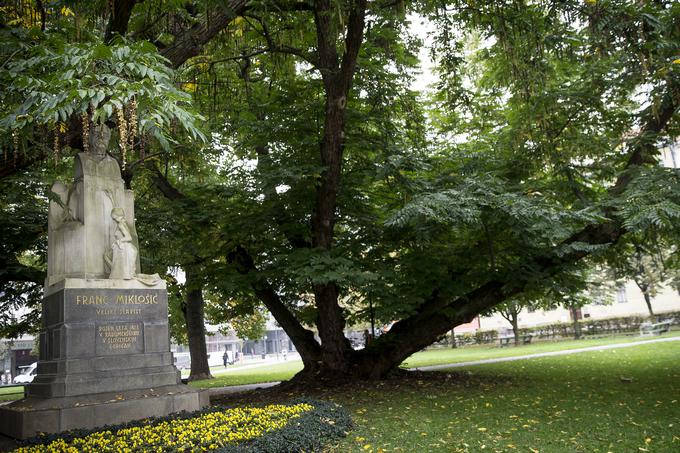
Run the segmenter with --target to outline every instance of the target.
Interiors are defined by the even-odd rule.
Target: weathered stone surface
[[[38,397],[63,397],[179,384],[179,376],[169,352],[169,339],[165,283],[161,282],[152,288],[133,280],[95,279],[64,279],[54,288],[50,288],[43,304],[42,352],[35,381],[27,387],[27,395]]]
[[[76,397],[53,398],[47,399],[29,398],[4,406],[0,406],[0,418],[2,422],[3,434],[16,438],[23,439],[34,436],[41,432],[46,433],[56,433],[73,429],[87,429],[139,419],[162,416],[175,412],[195,410],[208,404],[209,395],[207,391],[199,392],[184,385],[173,385],[141,390],[103,393]]]
[[[182,410],[190,411],[197,410],[207,404],[207,398],[195,390],[181,384],[179,371],[174,367],[172,354],[169,350],[169,338],[167,308],[167,293],[163,281],[151,288],[135,280],[95,279],[65,279],[47,290],[43,305],[43,329],[41,333],[41,348],[36,377],[26,388],[27,399],[2,407],[0,422],[0,433],[21,438],[40,432],[56,432],[77,428],[88,428],[153,416],[160,416]]]

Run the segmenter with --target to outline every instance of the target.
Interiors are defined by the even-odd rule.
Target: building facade
[[[642,293],[634,282],[629,281],[618,287],[614,300],[611,304],[590,304],[581,308],[582,319],[601,319],[632,316],[649,316],[649,312]],[[553,310],[534,310],[524,309],[518,314],[519,327],[532,327],[540,325],[572,322],[571,312],[567,308],[560,307]],[[655,314],[661,316],[665,313],[680,312],[680,294],[672,288],[664,287],[652,300],[652,308]],[[483,330],[497,330],[501,331],[511,328],[510,323],[498,313],[491,316],[483,317],[479,321],[479,328]]]

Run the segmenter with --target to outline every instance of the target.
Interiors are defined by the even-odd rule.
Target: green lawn
[[[651,337],[618,336],[596,339],[549,342],[545,342],[516,347],[515,346],[500,348],[496,345],[471,346],[455,349],[448,348],[434,349],[416,353],[404,362],[403,366],[410,368],[422,366],[461,362],[545,352],[571,349],[609,344],[633,342],[647,340]],[[247,384],[280,381],[289,379],[302,369],[302,362],[298,360],[255,368],[250,368],[218,375],[214,379],[190,383],[193,387],[211,388]],[[22,396],[22,389],[2,389],[0,393],[0,401],[18,399]],[[680,336],[680,330],[661,336],[663,337]],[[219,370],[223,367],[212,367],[211,370]],[[15,393],[6,394],[11,391]]]
[[[213,379],[191,382],[190,385],[202,388],[211,388],[247,384],[279,381],[289,379],[302,369],[302,362],[298,360],[269,365],[256,368],[251,368],[227,373],[218,375]]]
[[[405,360],[403,366],[409,368],[450,363],[455,363],[538,353],[605,345],[610,344],[635,342],[653,339],[680,336],[680,331],[674,331],[663,335],[651,337],[627,336],[619,336],[590,339],[559,341],[548,341],[515,347],[511,346],[501,348],[496,344],[492,345],[470,346],[455,349],[449,348],[433,349],[417,353]]]
[[[424,380],[407,383],[385,383],[342,391],[330,397],[350,410],[357,426],[348,438],[331,450],[341,452],[514,452],[673,452],[680,451],[680,342],[643,345],[637,347],[464,368],[462,377],[438,381]]]
[[[454,349],[449,348],[435,349],[416,353],[404,362],[403,366],[410,368],[422,366],[471,361],[492,358],[508,357],[535,353],[555,351],[610,344],[642,341],[650,339],[650,336],[645,338],[625,336],[596,339],[538,343],[524,346],[500,348],[496,345],[476,346]],[[298,360],[259,368],[254,368],[217,375],[214,379],[192,382],[192,386],[203,388],[210,388],[285,380],[289,379],[302,369],[302,362]],[[672,332],[661,337],[680,336],[680,332]]]
[[[256,362],[245,361],[240,363],[228,365],[227,369],[232,369],[250,365],[258,363]],[[211,372],[226,370],[223,365],[218,365],[216,366],[210,366],[209,368]],[[182,378],[187,378],[190,374],[190,369],[186,369],[181,370],[181,374]]]
[[[16,387],[4,388],[0,387],[0,401],[9,401],[19,399],[23,397],[23,391],[24,393],[23,387]]]

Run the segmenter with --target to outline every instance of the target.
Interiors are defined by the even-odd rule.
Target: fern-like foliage
[[[179,124],[193,140],[206,141],[198,125],[202,117],[190,109],[191,96],[176,87],[173,72],[153,45],[145,41],[131,42],[120,39],[109,46],[94,36],[90,42],[66,42],[56,33],[40,33],[36,31],[14,30],[3,34],[4,44],[14,49],[2,48],[2,54],[8,54],[5,62],[0,68],[0,139],[7,145],[12,144],[12,134],[30,138],[40,126],[54,128],[63,123],[63,128],[86,112],[94,122],[103,122],[116,117],[116,110],[124,109],[133,98],[136,102],[139,133],[155,138],[162,147],[169,148],[171,140],[171,123]]]
[[[680,172],[676,169],[672,169],[660,167],[638,169],[627,189],[620,198],[616,200],[616,206],[623,220],[624,227],[631,232],[641,232],[653,227],[660,232],[674,232],[680,224]]]
[[[553,244],[565,238],[579,226],[603,219],[591,208],[573,210],[536,192],[521,191],[521,186],[513,185],[501,178],[489,175],[464,178],[453,187],[418,195],[391,216],[386,223],[387,227],[418,228],[430,224],[440,224],[457,230],[482,227],[483,217],[490,223],[503,223],[507,229],[530,238],[535,241]]]

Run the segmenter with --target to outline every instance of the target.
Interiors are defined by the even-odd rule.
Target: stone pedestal
[[[172,354],[169,350],[167,295],[164,281],[150,287],[134,280],[94,279],[65,279],[48,288],[43,302],[42,329],[40,336],[40,354],[36,378],[27,387],[25,399],[0,408],[0,432],[16,438],[30,437],[40,432],[52,433],[79,428],[89,428],[154,416],[161,416],[182,410],[194,411],[208,404],[207,395],[181,384],[179,371],[174,367]]]

